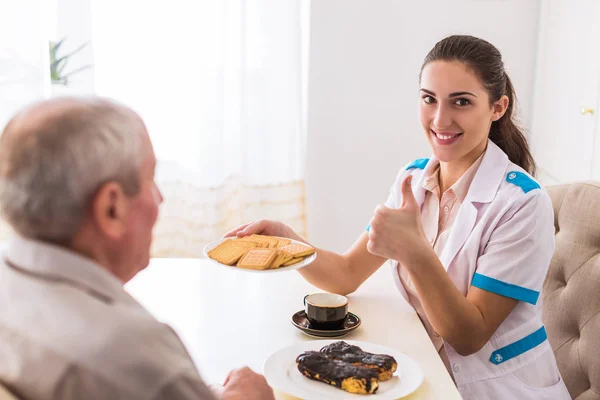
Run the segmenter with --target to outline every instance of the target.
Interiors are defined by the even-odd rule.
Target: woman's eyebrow
[[[455,92],[450,94],[449,97],[455,97],[459,96],[470,95],[474,97],[478,97],[476,95],[470,92],[463,91],[461,92]],[[435,97],[436,96],[434,92],[423,88],[421,88],[420,91],[422,91]]]
[[[455,92],[450,94],[449,97],[454,97],[468,95],[475,97],[477,97],[476,95],[470,92],[463,91],[461,92]]]

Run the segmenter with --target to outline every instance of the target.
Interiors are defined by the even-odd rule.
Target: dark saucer
[[[291,321],[293,325],[309,336],[320,337],[342,337],[360,326],[361,322],[360,318],[356,315],[350,312],[347,315],[342,329],[330,330],[315,329],[310,327],[309,321],[304,310],[301,310],[292,315]]]

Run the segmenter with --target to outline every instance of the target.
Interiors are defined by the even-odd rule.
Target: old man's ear
[[[128,209],[127,197],[119,183],[115,182],[107,182],[101,186],[96,193],[92,202],[92,219],[99,229],[105,234],[115,240],[120,238],[124,235],[126,228],[126,220]]]

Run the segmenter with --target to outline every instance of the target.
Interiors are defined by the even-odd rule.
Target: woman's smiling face
[[[486,147],[491,124],[502,116],[503,112],[499,114],[495,105],[490,103],[490,99],[487,91],[482,85],[477,75],[464,64],[457,61],[434,61],[424,67],[421,76],[421,81],[419,115],[420,121],[435,157],[442,162],[449,162],[475,160],[482,154]]]

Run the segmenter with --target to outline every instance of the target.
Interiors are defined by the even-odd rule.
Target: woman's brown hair
[[[445,38],[437,43],[425,58],[421,71],[428,64],[435,61],[459,61],[475,72],[488,93],[491,104],[497,101],[505,94],[509,100],[508,108],[503,116],[498,120],[492,123],[489,134],[489,138],[508,155],[510,160],[534,176],[536,172],[536,166],[526,138],[514,119],[514,113],[516,101],[516,95],[512,84],[505,70],[503,61],[499,50],[487,41],[472,36],[462,35],[454,35]]]

